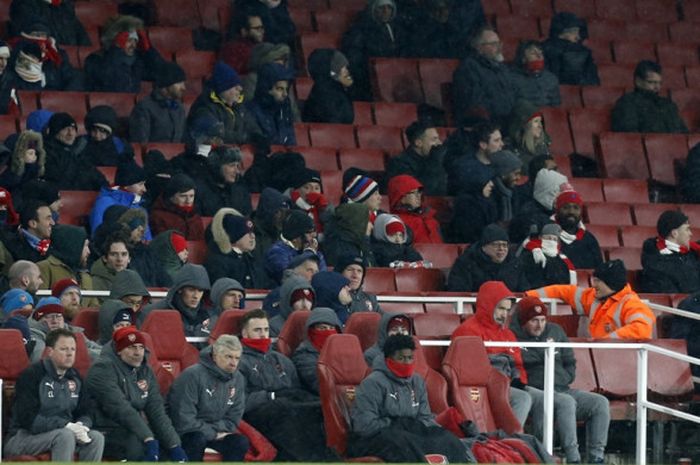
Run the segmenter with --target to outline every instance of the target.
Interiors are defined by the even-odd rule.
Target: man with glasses
[[[229,33],[232,38],[222,46],[220,53],[221,60],[241,73],[246,74],[250,71],[249,63],[254,45],[264,42],[265,30],[261,17],[251,13],[241,15],[232,22]]]
[[[662,69],[659,64],[648,60],[644,60],[639,62],[635,69],[634,76],[635,89],[619,98],[612,111],[612,130],[618,132],[672,133],[688,133],[687,128],[679,113],[678,107],[670,98],[660,95],[662,83]]]
[[[484,228],[480,240],[469,247],[455,262],[449,273],[447,291],[476,292],[482,284],[488,281],[502,281],[510,289],[515,292],[526,291],[530,286],[519,262],[509,251],[509,238],[507,232],[496,224],[490,224]]]

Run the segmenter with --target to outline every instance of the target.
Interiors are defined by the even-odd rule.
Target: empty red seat
[[[186,341],[181,314],[176,310],[152,310],[146,317],[140,329],[149,334],[153,341],[154,349],[162,366],[177,377],[180,372],[189,366],[198,362],[199,358],[198,350]]]
[[[604,39],[589,38],[586,42],[586,46],[590,48],[592,52],[594,60],[598,65],[603,64],[609,64],[614,62],[612,52],[612,45],[610,40]]]
[[[577,108],[582,106],[582,103],[580,90],[580,86],[576,85],[560,85],[561,107],[565,109],[572,108]]]
[[[613,43],[613,50],[616,64],[632,64],[636,65],[640,60],[647,60],[656,61],[656,56],[653,43],[648,42],[644,43],[634,40],[627,40],[623,41],[617,41]]]
[[[591,202],[603,202],[604,198],[602,188],[602,180],[598,178],[575,178],[570,180],[571,183],[574,188],[582,197],[586,203]]]
[[[675,160],[684,160],[687,155],[687,136],[680,134],[646,134],[644,137],[644,142],[651,175],[651,179],[669,185],[676,185],[676,174],[674,164]]]
[[[544,123],[548,133],[552,136],[552,143],[549,150],[554,154],[559,155],[567,155],[573,152],[573,144],[567,116],[567,111],[561,108],[545,107],[540,110],[543,115]]]
[[[91,92],[88,96],[88,104],[90,108],[100,105],[107,105],[113,108],[119,118],[128,118],[135,104],[136,94],[109,92]]]
[[[601,108],[610,109],[615,103],[625,92],[625,88],[621,86],[610,87],[586,86],[582,86],[582,96],[583,106],[587,108]]]
[[[398,127],[380,126],[371,126],[361,125],[357,127],[357,138],[360,148],[380,149],[389,154],[397,154],[403,151],[402,129]]]
[[[636,271],[642,269],[641,258],[641,248],[633,247],[621,247],[617,248],[611,248],[607,250],[609,260],[619,259],[623,261],[627,270]]]
[[[306,7],[296,8],[298,7],[288,7],[289,16],[296,27],[296,31],[298,34],[309,33],[313,33],[314,29],[312,17],[312,11]]]
[[[539,30],[539,26],[536,18],[516,15],[500,15],[495,18],[496,22],[496,28],[500,37],[506,37],[515,38],[521,40],[529,39],[536,40],[542,37]]]
[[[432,263],[433,267],[438,268],[451,268],[455,261],[459,255],[459,244],[443,244],[417,243],[412,246],[422,255],[423,259]]]
[[[597,391],[598,387],[596,379],[595,371],[589,348],[573,348],[574,354],[576,361],[576,375],[574,380],[570,387],[573,389],[577,389],[582,391],[591,392]]]
[[[561,326],[565,333],[569,337],[577,337],[578,332],[579,321],[581,317],[577,314],[559,314],[555,315],[547,315],[547,323],[555,323],[560,326]]]
[[[449,339],[452,334],[461,323],[460,316],[455,313],[422,313],[413,315],[413,323],[416,336]]]
[[[618,179],[605,179],[603,182],[603,191],[606,201],[611,202],[626,202],[633,199],[637,202],[642,203],[649,200],[649,196],[647,182],[640,180]]]
[[[629,203],[595,202],[587,202],[585,206],[589,223],[593,225],[632,225]]]
[[[381,305],[382,310],[386,313],[397,313],[416,314],[420,314],[424,313],[424,307],[422,303],[418,302],[382,302]]]
[[[29,360],[25,348],[21,331],[14,329],[0,329],[0,349],[5,356],[0,357],[0,377],[3,381],[4,396],[6,392],[13,392],[14,387],[14,383],[19,376],[29,365]]]
[[[596,237],[600,246],[603,247],[619,247],[620,245],[618,234],[618,227],[614,225],[586,224],[587,230]],[[585,280],[582,281],[579,276],[579,280],[582,284]]]
[[[340,48],[341,38],[342,32],[338,31],[334,33],[310,33],[302,34],[299,39],[300,41],[301,50],[305,65],[308,64],[309,55],[317,48]]]
[[[84,119],[87,109],[87,92],[61,91],[42,91],[40,96],[41,108],[57,112],[67,112],[76,119],[80,118]]]
[[[293,8],[300,8],[304,7],[314,11],[327,9],[329,6],[327,0],[289,0],[288,5]]]
[[[407,127],[418,119],[417,109],[415,104],[409,103],[376,102],[374,105],[375,120],[377,125],[397,127]]]
[[[82,68],[79,55],[79,46],[72,46],[64,45],[60,47],[65,51],[68,58],[69,62],[73,67],[78,68]]]
[[[644,42],[651,42],[656,43],[667,42],[669,38],[666,24],[657,22],[645,21],[635,21],[626,23],[626,29],[628,40],[638,40]]]
[[[689,21],[680,21],[676,22],[673,22],[668,25],[669,34],[671,41],[678,43],[696,43],[698,39],[697,36],[697,31],[700,24]]]
[[[602,87],[631,87],[633,84],[633,75],[635,64],[620,64],[616,63],[612,64],[603,64],[598,65],[598,72]]]
[[[232,6],[229,0],[198,0],[197,5],[202,25],[204,28],[220,32],[224,37],[228,32],[228,24],[229,26]]]
[[[541,17],[549,17],[553,16],[552,3],[550,0],[510,0],[511,7],[513,15]]]
[[[297,146],[310,146],[312,145],[309,138],[309,131],[308,126],[304,123],[294,123],[294,128]]]
[[[328,201],[332,204],[338,204],[343,193],[342,186],[342,172],[337,169],[333,171],[322,171],[321,176],[323,188],[323,192]]]
[[[94,26],[97,27],[102,27],[108,19],[118,14],[117,4],[107,0],[97,1],[93,1],[87,2],[75,2],[75,11],[76,15],[82,24],[86,27]]]
[[[689,363],[656,353],[650,351],[648,360],[649,378],[648,386],[652,396],[656,398],[677,400],[681,399],[688,400],[693,396],[694,387]],[[655,339],[649,342],[652,344],[680,354],[687,355],[687,342],[683,339]]]
[[[116,173],[116,169],[118,169],[114,166],[96,166],[97,170],[101,172],[107,181],[110,185],[114,185]]]
[[[18,124],[15,116],[9,115],[0,115],[0,136],[3,140],[11,134],[18,132]]]
[[[602,172],[605,177],[614,178],[637,179],[645,180],[649,178],[649,170],[647,164],[642,142],[641,135],[637,133],[604,133],[599,135],[599,145],[600,151],[599,164],[602,168]]]
[[[317,123],[308,123],[310,142],[312,146],[341,148],[356,148],[354,129],[352,125]]]
[[[648,203],[646,204],[633,204],[633,211],[636,225],[643,226],[656,226],[658,218],[665,210],[677,210],[679,206],[675,204],[653,203]]]
[[[444,290],[444,276],[441,270],[434,268],[404,268],[397,269],[395,275],[397,291],[440,291]]]
[[[240,321],[247,312],[243,310],[225,310],[218,318],[215,325],[210,334],[209,341],[211,345],[220,336],[224,334],[236,335],[236,336],[240,335]]]
[[[378,336],[378,330],[381,318],[381,314],[377,312],[354,312],[348,317],[344,330],[344,334],[354,334],[358,339],[363,352],[376,343]]]
[[[193,29],[199,26],[199,12],[196,0],[152,0],[154,5],[157,18],[157,22],[160,26],[175,27],[179,27]]]
[[[657,43],[657,50],[659,62],[663,66],[690,66],[698,64],[698,49],[697,44],[662,43]]]
[[[571,12],[582,18],[589,18],[595,16],[595,2],[582,2],[578,0],[553,0],[554,8],[555,12]]]
[[[657,232],[656,227],[651,225],[647,226],[636,225],[632,226],[627,225],[620,228],[621,243],[625,247],[641,248],[646,239],[657,236]]]
[[[366,292],[376,293],[396,291],[395,270],[390,268],[370,267],[372,268],[367,268],[363,288]]]
[[[62,203],[61,214],[59,219],[59,223],[80,226],[86,225],[86,217],[90,214],[98,194],[96,191],[60,191],[60,196]]]
[[[306,162],[306,166],[319,171],[327,171],[338,170],[338,165],[336,151],[334,148],[318,147],[297,147],[291,149],[294,151],[298,151],[303,155]]]
[[[39,103],[39,99],[40,91],[34,91],[18,90],[17,93],[17,97],[19,102],[21,113],[25,116],[37,109],[40,108]]]
[[[611,126],[611,120],[610,111],[603,109],[597,109],[584,108],[580,109],[571,109],[569,112],[569,118],[573,141],[576,152],[587,157],[594,158],[594,136],[603,132],[609,131]],[[583,88],[584,92],[589,86]]]
[[[216,62],[216,52],[187,49],[184,49],[182,50],[177,50],[175,54],[175,61],[184,69],[186,74],[189,79],[208,77],[211,73]]]
[[[203,240],[199,240],[195,241],[187,241],[188,259],[189,263],[199,264],[203,264],[206,258],[208,251],[207,243]]]
[[[596,1],[596,14],[598,17],[605,18],[618,19],[626,21],[631,21],[636,20],[636,15],[635,0],[618,0],[613,2],[601,1]]]
[[[313,82],[312,78],[299,76],[294,82],[295,93],[297,100],[305,101],[308,97],[310,93],[313,86]]]
[[[405,102],[420,103],[424,100],[418,73],[418,60],[414,59],[392,58],[370,58],[370,72],[375,100],[389,102]]]
[[[558,171],[562,174],[566,176],[571,180],[573,177],[571,165],[571,160],[568,155],[554,155],[553,157],[558,167]]]
[[[373,114],[372,103],[368,102],[355,101],[353,102],[354,118],[354,124],[359,125],[370,125],[375,124],[374,118]]]
[[[348,30],[358,12],[351,10],[327,9],[329,10],[315,11],[314,14],[318,32],[325,33],[344,32]]]
[[[438,415],[449,407],[447,398],[448,390],[446,381],[442,374],[430,366],[426,357],[425,351],[418,338],[414,336],[414,340],[416,348],[414,352],[415,368],[415,372],[421,376],[425,382],[429,403],[431,410],[434,414]]]
[[[290,357],[305,337],[305,325],[310,313],[309,311],[296,311],[291,313],[285,322],[280,332],[277,342],[277,350],[288,357]]]
[[[425,99],[425,103],[432,105],[439,108],[445,108],[443,102],[442,85],[446,83],[451,83],[453,74],[459,64],[459,60],[443,59],[420,59],[418,62],[418,70]]]
[[[649,21],[653,21],[661,23],[670,23],[678,20],[677,9],[665,0],[635,0],[635,6],[637,17]],[[685,2],[686,5],[689,2]]]
[[[668,89],[672,91],[686,88],[685,70],[683,65],[664,65],[663,70],[663,86]]]
[[[483,9],[486,16],[492,16],[494,15],[498,16],[507,15],[511,14],[511,10],[510,5],[508,0],[494,0],[487,2],[483,2]]]
[[[360,148],[358,149],[344,148],[339,150],[339,160],[342,171],[351,167],[357,167],[367,171],[384,171],[385,165],[384,156],[384,152],[379,149]]]
[[[167,160],[170,160],[176,156],[185,152],[185,144],[181,143],[149,143],[145,146],[144,153],[146,153],[150,150],[157,150],[161,152]]]
[[[676,104],[681,111],[689,109],[697,109],[700,104],[700,90],[693,88],[688,88],[686,89],[674,89],[672,92],[672,99]]]
[[[610,41],[617,40],[625,40],[626,34],[625,21],[620,19],[603,18],[598,16],[588,19],[588,29],[589,37],[599,40],[606,40]]]
[[[193,50],[194,48],[191,29],[187,27],[152,26],[148,28],[148,35],[153,47],[155,47],[168,61],[173,53],[186,50]]]

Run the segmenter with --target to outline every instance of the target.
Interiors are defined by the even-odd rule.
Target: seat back
[[[99,192],[91,191],[68,191],[64,190],[59,192],[62,203],[60,219],[60,224],[67,224],[79,226],[84,226],[86,223],[86,218],[92,209]]]
[[[319,388],[326,435],[327,445],[335,450],[341,455],[345,454],[350,421],[350,408],[355,398],[356,388],[370,371],[365,363],[359,341],[356,336],[349,334],[338,334],[330,337],[326,342],[319,356],[318,365]]]
[[[376,312],[356,312],[351,314],[346,322],[346,325],[344,330],[345,334],[350,334],[355,335],[358,339],[363,352],[376,343],[378,336],[378,329],[381,318],[380,314]]]
[[[181,371],[198,361],[199,353],[192,345],[187,342],[180,313],[175,310],[153,310],[147,316],[140,329],[151,335],[154,350],[162,366],[170,371],[175,378]]]
[[[509,434],[522,431],[522,427],[515,416],[509,404],[509,380],[502,374],[492,367],[482,340],[477,337],[458,337],[453,340],[444,357],[442,367],[443,374],[448,382],[450,404],[457,408],[465,419],[473,421],[481,432],[493,431],[497,428],[501,428]]]
[[[624,398],[636,396],[637,388],[636,384],[637,362],[636,350],[614,349],[616,350],[597,349],[593,348],[591,352],[592,359],[595,367],[600,391],[606,395],[619,398]]]
[[[414,340],[416,347],[414,354],[415,366],[416,371],[425,381],[429,402],[431,410],[434,414],[438,415],[449,407],[447,399],[447,394],[448,390],[446,380],[440,373],[429,366],[426,359],[424,351],[419,339],[414,336]]]
[[[547,316],[547,321],[550,322],[555,323],[562,327],[565,333],[569,337],[576,337],[578,333],[578,328],[579,324],[580,316],[576,314],[564,314],[562,315],[551,315]]]
[[[288,357],[292,355],[298,346],[304,339],[306,321],[310,315],[310,311],[296,311],[291,313],[285,322],[280,332],[277,342],[277,350],[281,353]]]
[[[71,325],[80,327],[84,329],[84,333],[87,338],[96,342],[99,338],[99,308],[95,307],[84,307],[86,308],[81,308],[70,323]]]
[[[196,240],[194,241],[187,241],[188,259],[187,259],[189,263],[198,264],[202,264],[205,262],[208,251],[207,243],[203,240]]]
[[[586,348],[575,348],[573,349],[576,362],[576,375],[574,381],[571,385],[571,388],[589,392],[593,392],[598,390],[598,383],[597,383],[595,370],[592,359],[590,349]],[[575,342],[577,338],[571,338],[570,341]]]
[[[240,321],[247,311],[241,310],[227,310],[220,314],[218,319],[209,337],[209,343],[212,344],[223,334],[227,334],[239,336],[241,328],[240,325]]]
[[[449,339],[453,332],[460,324],[460,316],[455,313],[420,313],[412,315],[413,319],[413,323],[416,335],[422,337],[429,337]]]
[[[440,291],[444,290],[444,285],[445,281],[444,276],[441,270],[433,268],[402,268],[397,270],[395,275],[397,290],[402,291]]]
[[[694,388],[690,364],[673,358],[652,352],[650,352],[648,360],[649,388],[652,396],[664,399],[674,398],[677,399],[688,399],[693,397]],[[652,344],[687,356],[687,342],[683,339],[653,339],[650,344]]]
[[[0,329],[0,353],[7,355],[0,358],[0,377],[3,381],[2,388],[2,423],[4,427],[0,434],[4,433],[7,429],[5,425],[9,425],[9,421],[12,403],[15,393],[15,383],[20,374],[29,366],[30,362],[26,352],[21,332],[15,329]]]
[[[371,267],[366,270],[364,283],[363,285],[363,289],[368,292],[375,293],[379,292],[396,291],[395,272],[393,268],[387,268]]]
[[[154,344],[150,334],[143,332],[146,348],[148,352],[148,356],[147,360],[149,365],[154,372],[159,385],[160,394],[165,398],[166,397],[171,386],[174,381],[175,377],[171,370],[168,367],[168,365],[164,366],[159,359],[154,348]]]

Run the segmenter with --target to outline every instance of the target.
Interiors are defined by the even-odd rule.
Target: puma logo
[[[214,390],[206,389],[205,390],[210,397],[212,397],[214,392]]]
[[[399,401],[398,400],[398,394],[396,393],[389,393],[389,396],[395,400]]]

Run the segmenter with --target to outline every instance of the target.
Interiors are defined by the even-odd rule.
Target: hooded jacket
[[[443,166],[444,155],[446,149],[440,146],[432,149],[428,156],[423,156],[417,153],[414,147],[411,145],[400,154],[390,158],[387,164],[386,175],[386,179],[390,179],[401,174],[407,174],[414,177],[423,185],[425,194],[433,196],[443,196],[447,194],[447,174]]]
[[[96,416],[94,427],[108,434],[135,435],[141,442],[149,437],[154,437],[166,449],[180,445],[180,440],[166,412],[157,379],[147,360],[148,354],[147,350],[143,363],[135,369],[124,363],[115,351],[114,343],[110,342],[103,350],[97,362],[91,367],[86,380],[87,389],[97,403]]]
[[[270,41],[266,41],[253,47],[249,63],[249,71],[243,79],[243,93],[249,101],[253,99],[257,87],[258,71],[263,65],[271,63],[284,57],[290,57],[290,50],[289,46],[283,43],[279,43]],[[266,30],[266,39],[270,38],[269,37]]]
[[[125,309],[132,310],[131,306],[121,301],[110,298],[104,301],[104,302],[100,307],[98,316],[99,326],[99,343],[103,345],[107,344],[111,341],[114,332],[113,323],[114,318],[119,311]]]
[[[131,142],[139,143],[156,142],[179,143],[184,141],[184,136],[186,115],[183,103],[163,97],[158,89],[154,89],[148,96],[139,100],[133,108],[129,117],[129,136]]]
[[[357,387],[355,398],[350,410],[351,420],[351,431],[361,437],[366,438],[372,437],[384,429],[390,427],[393,421],[403,418],[410,418],[421,422],[426,426],[438,426],[430,409],[424,380],[419,374],[415,373],[409,378],[400,378],[393,374],[386,366],[385,358],[381,356],[376,358],[372,366],[372,373]]]
[[[268,138],[271,144],[291,146],[296,145],[296,138],[294,128],[294,118],[291,104],[288,96],[282,103],[278,103],[269,92],[278,81],[285,81],[289,84],[290,90],[293,78],[293,72],[287,68],[277,63],[268,63],[259,68],[254,98],[249,104],[249,108],[264,136]]]
[[[196,190],[195,205],[201,216],[214,216],[217,212],[223,208],[233,208],[245,216],[249,216],[252,212],[252,205],[250,192],[242,177],[239,176],[234,182],[226,182],[221,174],[222,163],[220,158],[210,153],[206,161],[208,172],[203,176],[197,176],[193,178],[196,184]]]
[[[580,43],[588,37],[587,27],[585,21],[579,18],[575,14],[567,12],[560,12],[555,15],[550,24],[549,38],[542,45],[547,69],[556,75],[561,85],[600,85],[597,68],[590,49]],[[573,43],[558,37],[564,30],[578,26],[581,42]]]
[[[574,382],[576,374],[576,359],[572,348],[558,348],[555,360],[554,385],[556,391],[564,392],[569,390],[569,385]],[[564,331],[559,325],[548,321],[541,336],[532,336],[521,326],[517,311],[511,315],[510,328],[515,335],[518,341],[531,342],[570,342]],[[529,384],[538,389],[544,390],[544,380],[545,348],[523,348],[521,352],[524,366],[527,372]]]
[[[448,277],[447,290],[455,292],[476,292],[482,284],[488,281],[502,281],[510,289],[516,292],[520,292],[531,288],[528,280],[519,262],[510,252],[502,263],[495,263],[482,250],[483,245],[480,241],[473,244],[458,257],[451,269]]]
[[[539,107],[544,106],[559,106],[561,102],[559,87],[559,81],[556,75],[545,68],[536,73],[529,72],[523,63],[526,49],[525,43],[521,43],[516,52],[516,56],[511,69],[511,77],[516,89],[516,100],[525,100]]]
[[[90,228],[95,238],[98,230],[103,221],[106,210],[115,205],[120,205],[132,209],[137,209],[143,212],[144,227],[147,229],[144,237],[147,241],[152,239],[151,231],[147,220],[147,213],[144,207],[144,198],[137,200],[134,194],[121,189],[112,188],[105,186],[102,187],[90,213]]]
[[[275,397],[285,390],[300,389],[301,385],[296,369],[292,361],[281,353],[271,349],[266,354],[244,345],[241,359],[238,370],[244,377],[246,381],[246,402],[245,411],[250,412],[269,403],[272,399],[271,393],[276,393]]]
[[[200,301],[197,307],[193,309],[185,306],[180,297],[179,292],[184,287],[194,287],[208,292],[211,286],[207,273],[202,265],[186,264],[179,270],[174,279],[173,284],[164,299],[151,303],[138,313],[138,321],[141,326],[149,313],[156,309],[173,309],[180,312],[186,337],[208,337],[216,322],[216,316],[209,313],[204,306],[205,295]]]
[[[220,315],[223,311],[221,307],[221,300],[228,291],[233,290],[240,291],[244,296],[242,300],[245,298],[246,291],[239,282],[234,279],[224,277],[216,280],[212,286],[210,294],[210,299],[212,303],[212,307],[211,311],[216,315]],[[243,308],[242,303],[240,308]]]
[[[112,283],[109,298],[102,303],[98,316],[99,340],[99,344],[106,344],[111,340],[113,332],[113,320],[118,310],[125,308],[131,309],[131,306],[120,300],[126,296],[132,295],[141,296],[146,300],[150,298],[150,294],[141,277],[135,270],[127,269],[116,274]]]
[[[156,260],[160,265],[167,280],[162,286],[169,287],[177,273],[183,266],[184,264],[175,251],[172,244],[171,237],[175,231],[169,230],[158,234],[148,246],[148,255],[152,260]]]
[[[311,392],[317,395],[319,394],[319,383],[317,371],[317,365],[320,352],[309,340],[309,330],[314,324],[325,323],[334,326],[339,334],[342,332],[340,320],[331,308],[317,307],[311,311],[305,327],[304,341],[298,346],[291,358],[297,370],[300,379],[305,388]]]
[[[307,289],[315,293],[315,290],[309,282],[303,278],[298,276],[292,276],[284,281],[280,289],[279,314],[269,320],[270,330],[270,337],[278,337],[281,331],[290,314],[294,311],[290,301],[292,295],[295,291]],[[314,303],[314,307],[319,306]]]
[[[496,341],[513,342],[517,340],[514,333],[508,327],[498,324],[493,318],[494,310],[499,302],[508,298],[515,300],[513,294],[503,282],[497,281],[488,281],[479,288],[477,298],[475,315],[461,324],[452,334],[451,339],[461,336],[478,336],[484,341]],[[487,347],[486,350],[493,362],[495,355],[504,354],[514,361],[517,372],[513,371],[510,375],[511,379],[519,378],[523,384],[528,384],[528,378],[523,363],[521,349],[516,347]]]
[[[8,169],[0,175],[0,186],[4,187],[8,190],[12,192],[26,183],[34,179],[43,177],[45,173],[46,153],[43,146],[43,138],[40,133],[30,130],[25,130],[20,133],[15,140]],[[24,154],[31,146],[35,149],[37,160],[33,163],[26,163],[24,159]]]
[[[377,342],[369,348],[365,350],[364,355],[365,360],[371,368],[375,359],[379,357],[383,358],[383,347],[387,337],[388,337],[388,326],[391,321],[399,316],[408,320],[410,325],[410,335],[416,334],[413,328],[413,320],[403,313],[390,313],[392,312],[382,314],[377,333]]]
[[[267,187],[265,187],[260,195],[258,206],[253,216],[256,239],[256,247],[252,254],[259,260],[264,260],[265,255],[273,243],[277,241],[281,232],[275,225],[275,217],[278,211],[289,208],[290,203],[290,199],[275,189]]]
[[[450,242],[471,244],[479,241],[483,230],[487,225],[498,222],[498,206],[493,195],[485,197],[483,193],[484,188],[491,179],[482,179],[472,178],[467,182],[462,183],[461,193],[454,198],[454,213],[450,228]],[[482,164],[475,160],[480,165]]]
[[[78,138],[70,146],[50,136],[44,136],[46,155],[45,173],[44,179],[52,184],[57,190],[90,190],[97,191],[109,184],[104,176],[82,152],[85,147],[85,140]]]
[[[428,207],[422,207],[416,210],[412,210],[399,204],[402,197],[408,193],[416,189],[422,189],[423,185],[413,177],[408,175],[400,175],[393,178],[389,181],[388,190],[391,212],[399,216],[406,226],[411,229],[415,243],[443,243],[438,222],[435,218],[435,212]]]
[[[352,102],[346,90],[331,74],[331,60],[334,54],[338,52],[334,49],[316,49],[310,54],[308,62],[308,71],[314,82],[313,86],[303,108],[303,121],[308,122],[332,123],[341,124],[352,124],[354,120],[354,110]]]
[[[101,257],[95,260],[90,268],[90,273],[92,278],[94,290],[110,290],[114,279],[116,275],[116,271],[108,267],[105,261]]]
[[[393,243],[388,241],[388,237],[386,233],[386,225],[393,217],[401,221],[397,215],[387,214],[379,214],[374,223],[371,246],[375,261],[376,266],[383,267],[389,267],[392,262],[397,261],[413,262],[423,260],[423,258],[412,246],[409,241],[409,235],[405,233],[405,242],[402,244]]]
[[[169,199],[165,199],[162,194],[155,202],[151,210],[150,223],[153,234],[158,234],[163,231],[174,230],[181,232],[188,241],[204,240],[204,232],[201,217],[194,207],[191,212],[185,212],[176,207]]]
[[[173,425],[179,435],[195,432],[202,432],[207,441],[215,441],[218,432],[235,432],[242,418],[245,407],[245,381],[242,375],[237,371],[229,373],[218,367],[212,358],[213,350],[212,346],[208,346],[200,351],[200,362],[185,369],[177,378],[171,387],[168,397],[168,403]]]
[[[204,265],[213,281],[223,277],[229,277],[235,279],[248,289],[255,289],[268,288],[268,282],[261,265],[250,252],[240,252],[234,249],[228,234],[225,230],[223,224],[224,217],[228,215],[241,216],[239,212],[231,208],[225,208],[218,211],[213,219],[207,234],[208,253]]]
[[[527,167],[532,159],[537,156],[550,154],[549,147],[551,143],[551,139],[546,130],[546,123],[543,116],[542,121],[543,128],[542,137],[533,152],[525,145],[524,136],[528,122],[532,118],[537,115],[541,115],[540,106],[553,106],[555,105],[538,104],[535,100],[519,100],[510,115],[508,127],[508,135],[510,139],[510,147],[519,157],[522,162],[523,167]],[[537,174],[528,173],[532,178]]]
[[[316,294],[316,298],[315,307],[327,307],[333,309],[336,313],[343,326],[348,318],[351,312],[350,306],[341,304],[339,300],[339,294],[342,289],[349,284],[349,280],[339,273],[334,271],[320,271],[313,276],[311,283]]]
[[[368,266],[375,266],[375,261],[366,232],[369,219],[369,210],[365,204],[355,203],[346,203],[340,205],[335,209],[333,219],[327,228],[324,240],[323,247],[329,264],[335,265],[340,257],[348,254],[362,257]]]

